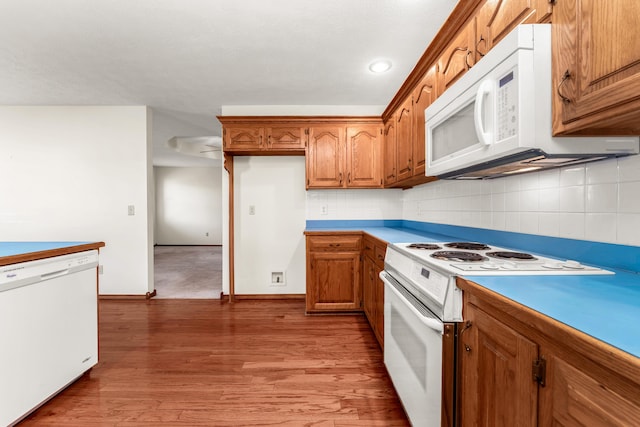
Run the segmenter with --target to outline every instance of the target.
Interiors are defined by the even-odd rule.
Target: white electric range
[[[385,270],[379,274],[385,285],[384,296],[384,362],[398,394],[413,425],[456,426],[455,400],[455,363],[459,322],[463,321],[462,314],[462,292],[456,285],[456,276],[614,274],[608,271],[571,260],[555,259],[474,242],[432,242],[426,243],[400,243],[388,245],[385,258]]]
[[[475,242],[430,242],[428,243],[396,243],[388,246],[385,258],[385,270],[400,283],[431,311],[444,321],[461,321],[461,294],[455,286],[455,276],[532,275],[574,275],[615,274],[609,271],[593,266],[582,264],[574,260],[556,259]]]

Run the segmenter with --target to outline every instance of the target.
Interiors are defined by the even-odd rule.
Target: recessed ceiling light
[[[387,60],[376,60],[369,65],[369,70],[374,73],[383,73],[389,70],[392,66],[391,61]]]

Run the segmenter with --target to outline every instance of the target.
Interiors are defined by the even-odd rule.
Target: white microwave
[[[447,179],[484,179],[638,153],[640,148],[640,140],[637,136],[617,137],[552,137],[551,36],[551,24],[528,24],[518,26],[425,110],[426,175]]]

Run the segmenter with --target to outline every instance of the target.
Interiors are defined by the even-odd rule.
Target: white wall
[[[0,107],[0,215],[0,237],[5,241],[104,241],[107,246],[101,249],[100,262],[104,268],[104,274],[100,276],[100,294],[144,294],[152,289],[153,280],[152,227],[153,204],[150,132],[151,112],[144,106],[110,107],[47,107]],[[128,216],[127,205],[134,205],[136,214]]]
[[[306,290],[305,273],[305,242],[303,233],[305,226],[305,160],[303,156],[283,157],[252,157],[234,157],[235,250],[234,254],[235,268],[235,291],[236,295],[251,294],[304,294]],[[271,272],[285,272],[285,286],[271,286]],[[255,215],[250,215],[250,206],[255,208]]]
[[[161,245],[222,245],[222,173],[220,167],[203,168],[199,167],[154,167],[156,202],[156,222],[155,243]]]
[[[582,165],[478,182],[462,181],[441,181],[422,185],[403,193],[404,219],[475,227],[620,244],[640,246],[640,156],[636,156],[592,162]]]

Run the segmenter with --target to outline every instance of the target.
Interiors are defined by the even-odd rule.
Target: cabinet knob
[[[466,352],[471,352],[472,349],[471,348],[468,344],[464,344],[464,348]]]

